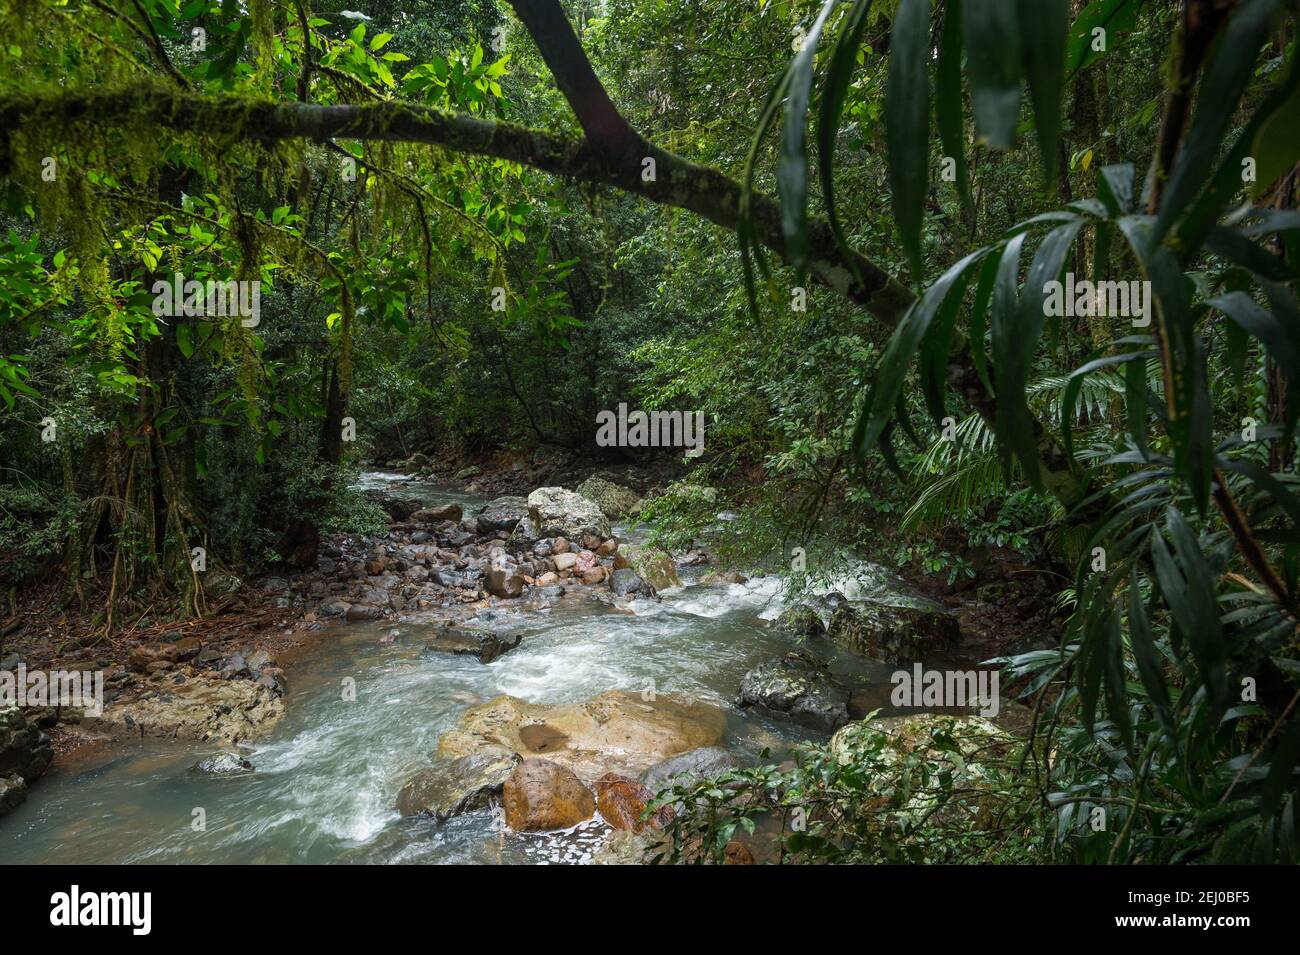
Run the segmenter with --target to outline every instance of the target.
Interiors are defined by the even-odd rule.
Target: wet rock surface
[[[0,815],[7,813],[25,800],[29,786],[47,771],[53,757],[53,750],[48,737],[24,711],[15,705],[0,710]]]
[[[85,719],[86,724],[117,735],[231,744],[258,738],[269,730],[283,715],[284,704],[279,694],[267,686],[248,679],[213,679],[209,673],[191,676],[160,674],[145,683],[139,695],[105,705],[102,715]]]
[[[702,702],[687,703],[662,694],[649,701],[630,691],[612,690],[581,703],[546,706],[503,695],[464,712],[458,724],[439,739],[438,754],[451,758],[484,752],[515,754],[526,757],[544,754],[547,758],[571,769],[586,780],[594,780],[611,771],[633,776],[671,756],[702,747],[721,744],[727,728],[723,710]]]
[[[778,659],[765,661],[752,669],[743,677],[737,703],[742,706],[758,706],[772,712],[785,714],[804,723],[827,730],[833,730],[849,721],[848,704],[850,695],[849,690],[837,681],[822,662],[806,650],[795,650]]]
[[[194,773],[205,776],[224,777],[244,775],[254,772],[254,766],[250,761],[237,753],[229,752],[221,752],[200,760],[193,768]]]
[[[513,755],[486,751],[450,760],[435,767],[423,770],[410,779],[399,793],[396,804],[397,811],[404,815],[426,815],[442,821],[467,811],[486,808],[501,795],[506,780],[518,761]]]
[[[595,812],[596,804],[592,793],[570,769],[548,759],[531,756],[513,768],[503,784],[502,801],[507,825],[516,831],[533,832],[570,828],[590,818]]]

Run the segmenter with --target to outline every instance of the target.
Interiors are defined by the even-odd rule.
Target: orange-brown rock
[[[534,757],[524,760],[515,767],[505,781],[502,799],[507,824],[516,831],[534,832],[568,828],[591,818],[595,810],[595,802],[591,793],[571,770],[548,760]]]
[[[662,806],[647,819],[642,818],[647,805],[654,796],[645,786],[630,778],[614,773],[607,773],[595,782],[597,808],[604,819],[615,829],[641,831],[647,824],[655,828],[663,828],[674,818],[674,812],[670,805]]]

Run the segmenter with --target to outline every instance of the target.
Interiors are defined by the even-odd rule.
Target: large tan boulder
[[[720,708],[701,702],[686,703],[662,694],[648,700],[633,691],[612,690],[581,703],[551,706],[535,704],[504,695],[466,711],[459,723],[439,739],[438,754],[451,759],[485,751],[497,751],[529,757],[542,755],[591,781],[610,771],[634,776],[665,759],[700,747],[720,745],[726,734],[726,716]]]
[[[526,759],[513,769],[504,782],[502,801],[507,825],[517,831],[534,832],[570,828],[592,817],[595,811],[595,801],[591,793],[572,771],[550,760],[535,757]]]

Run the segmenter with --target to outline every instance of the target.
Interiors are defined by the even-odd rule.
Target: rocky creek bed
[[[114,744],[51,762],[39,726],[11,710],[1,741],[8,815],[0,821],[0,855],[5,861],[454,862],[587,862],[608,858],[616,831],[643,828],[640,811],[655,790],[683,773],[710,772],[755,761],[764,749],[777,759],[801,740],[817,740],[889,702],[888,674],[899,664],[954,654],[963,636],[957,618],[880,568],[867,567],[870,594],[830,592],[786,607],[777,578],[719,574],[701,550],[670,556],[640,545],[618,521],[636,505],[628,489],[587,483],[589,498],[557,487],[492,499],[376,472],[363,478],[394,519],[383,539],[326,541],[313,568],[256,583],[264,600],[292,615],[309,646],[287,665],[262,648],[211,645],[185,633],[137,645],[109,676],[110,699],[102,715],[69,721],[72,733]]]

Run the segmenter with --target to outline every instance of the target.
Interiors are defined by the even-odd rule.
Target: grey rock
[[[254,770],[253,764],[245,758],[236,753],[230,752],[223,752],[201,759],[193,768],[194,772],[201,775],[214,776],[231,776],[248,774]]]
[[[609,521],[596,503],[578,494],[560,487],[543,487],[535,490],[528,496],[528,514],[538,537],[550,537],[563,536],[571,540],[581,540],[585,534],[593,534],[603,539],[610,536]]]
[[[503,496],[492,501],[477,516],[477,529],[481,535],[490,535],[500,531],[512,531],[521,519],[528,515],[528,500],[518,496]]]
[[[655,765],[644,771],[640,778],[641,783],[653,792],[657,793],[674,785],[688,785],[703,778],[712,778],[741,766],[740,759],[721,747],[702,747],[674,756]]]
[[[610,589],[617,596],[652,596],[656,593],[653,588],[630,568],[624,568],[613,571],[610,580]]]
[[[778,659],[765,661],[749,671],[742,679],[738,701],[740,706],[759,706],[772,712],[786,714],[803,723],[831,731],[848,722],[849,691],[834,679],[825,665],[805,650],[795,650]]]

